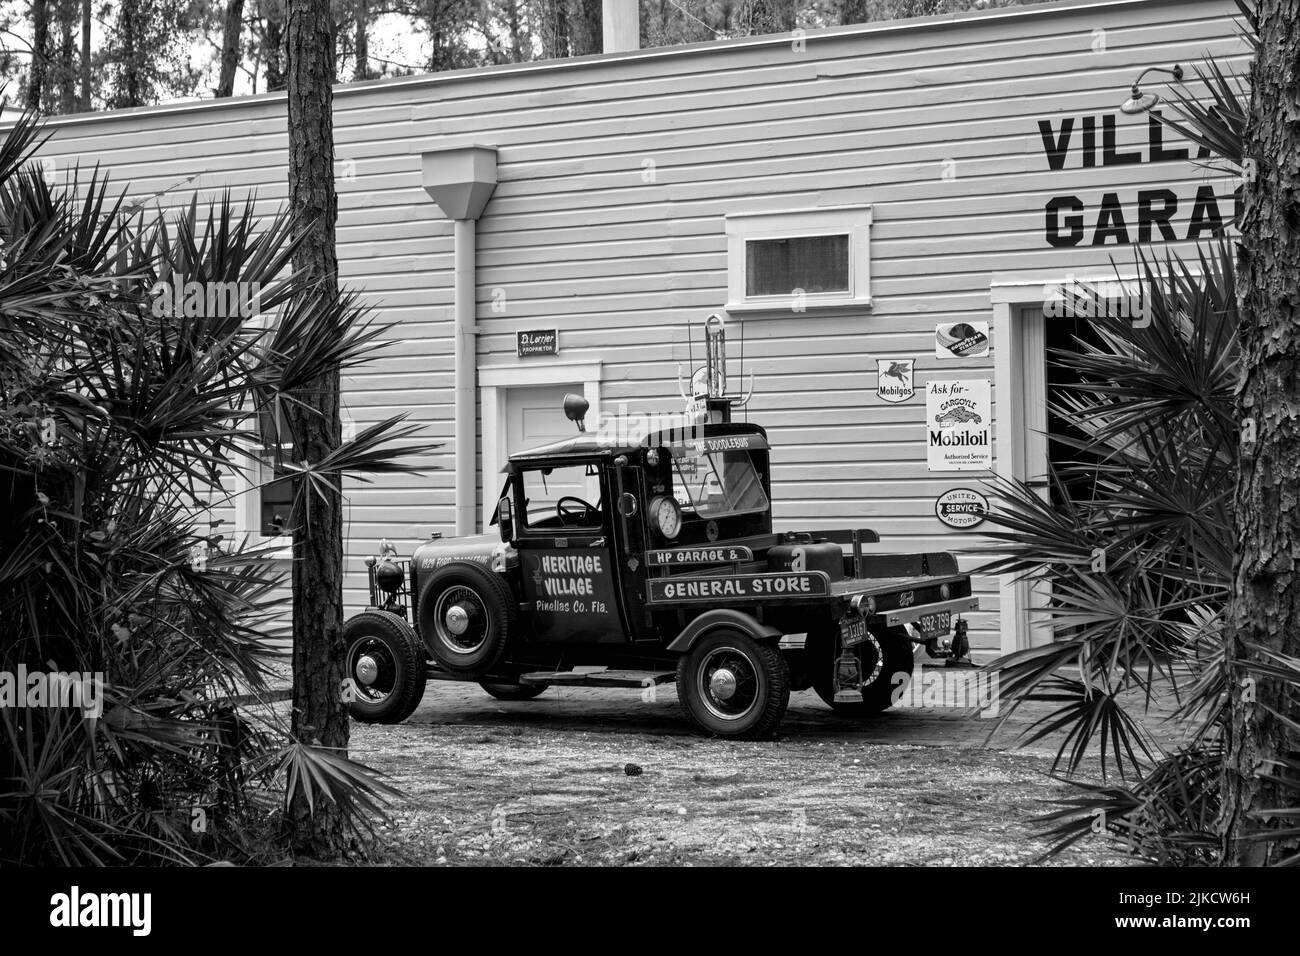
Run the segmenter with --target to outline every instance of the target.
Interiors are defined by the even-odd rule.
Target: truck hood
[[[431,570],[453,562],[473,562],[490,568],[494,552],[504,547],[497,534],[482,534],[477,535],[424,542],[412,554],[412,564],[418,571]]]

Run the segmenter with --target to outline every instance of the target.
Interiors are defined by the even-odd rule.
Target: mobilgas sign
[[[720,546],[718,547],[695,547],[646,551],[646,561],[648,566],[655,567],[675,565],[698,565],[732,563],[753,560],[752,550],[747,547],[733,546]]]
[[[744,575],[686,576],[652,579],[648,581],[648,604],[712,603],[719,600],[736,601],[767,601],[784,599],[791,600],[825,595],[829,593],[829,577],[824,572],[774,573]]]
[[[896,404],[908,401],[915,395],[914,374],[914,359],[877,359],[877,394],[883,401]]]
[[[1218,202],[1236,203],[1234,195],[1217,196],[1212,185],[1200,185],[1193,196],[1180,195],[1168,186],[1156,186],[1122,197],[1116,192],[1102,192],[1100,196],[1071,193],[1052,197],[1045,205],[1045,241],[1052,247],[1123,245],[1161,240],[1193,240],[1221,234],[1226,220]],[[1146,163],[1190,160],[1190,148],[1166,146],[1158,110],[1148,117],[1146,149],[1121,150],[1117,144],[1119,114],[1038,119],[1037,126],[1049,170],[1070,172],[1073,180],[1077,169],[1107,168]],[[1200,162],[1210,157],[1211,152],[1201,147],[1195,157]]]

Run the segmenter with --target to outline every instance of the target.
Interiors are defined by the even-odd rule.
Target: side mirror
[[[511,543],[515,537],[512,504],[510,497],[502,497],[498,503],[497,515],[500,538],[505,543]]]

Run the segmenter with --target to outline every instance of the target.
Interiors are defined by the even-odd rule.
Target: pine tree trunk
[[[232,97],[236,73],[241,60],[242,46],[242,23],[244,0],[228,0],[224,16],[220,72],[216,97]]]
[[[603,46],[603,31],[602,0],[570,0],[568,18],[572,57],[601,53]]]
[[[47,72],[49,41],[49,8],[47,0],[31,0],[31,13],[33,25],[33,54],[26,92],[26,108],[33,110],[40,110]]]
[[[264,54],[266,63],[266,92],[274,92],[286,89],[284,48],[285,49],[284,11],[281,0],[270,0],[266,4],[263,37]]]
[[[524,45],[523,26],[521,15],[521,0],[507,0],[504,16],[509,38],[509,56],[510,62],[522,62]]]
[[[83,112],[88,112],[92,110],[91,87],[91,42],[92,8],[91,0],[82,0],[81,9],[81,47],[79,68],[80,72],[80,107]]]
[[[841,0],[840,9],[840,25],[847,25],[868,22],[870,17],[869,0]]]
[[[75,38],[80,18],[77,0],[60,0],[57,7],[60,31],[59,60],[59,112],[64,115],[76,113],[79,103],[76,93],[78,72],[75,65],[78,43]]]
[[[1267,660],[1261,649],[1300,658],[1300,416],[1300,220],[1300,75],[1300,21],[1295,0],[1259,0],[1260,46],[1251,73],[1252,97],[1245,139],[1245,156],[1254,160],[1255,172],[1246,172],[1238,286],[1244,379],[1237,406],[1243,430],[1235,508],[1237,535],[1232,631],[1227,646],[1231,693],[1221,828],[1226,862],[1236,865],[1261,865],[1276,861],[1282,850],[1251,839],[1278,825],[1258,818],[1260,810],[1297,805],[1296,790],[1278,786],[1264,776],[1289,774],[1277,760],[1300,758],[1300,738],[1277,714],[1300,719],[1300,710],[1282,682],[1252,674],[1249,665]]]
[[[566,57],[570,55],[569,6],[567,0],[539,0],[539,28],[543,58],[548,59]]]
[[[141,84],[139,74],[139,52],[136,46],[136,21],[140,14],[139,4],[138,0],[121,0],[119,11],[119,21],[122,26],[122,43],[121,50],[122,78],[121,87],[117,92],[111,105],[117,108],[141,106]]]
[[[294,696],[293,733],[300,741],[346,753],[349,735],[349,719],[343,691],[342,600],[342,499],[338,481],[324,497],[306,489],[298,498],[293,515],[293,564],[292,583]],[[290,0],[287,26],[289,161],[290,205],[310,220],[310,234],[294,256],[295,268],[309,270],[316,288],[336,296],[338,287],[335,230],[337,211],[333,172],[332,89],[335,73],[334,45],[329,0]],[[287,403],[295,460],[318,463],[340,444],[339,374],[336,368],[294,396],[306,409]],[[321,858],[336,857],[344,848],[343,819],[333,805],[318,799],[313,814],[299,794],[288,809],[295,850]]]
[[[355,33],[354,41],[355,55],[354,80],[361,81],[370,78],[368,63],[368,29],[369,13],[366,0],[356,0],[354,27]]]

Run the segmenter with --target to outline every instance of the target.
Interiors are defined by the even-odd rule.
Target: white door
[[[1044,501],[1050,501],[1050,484],[1048,478],[1049,444],[1047,437],[1048,421],[1048,397],[1044,315],[1040,305],[1022,310],[1012,346],[1016,353],[1012,359],[1023,369],[1022,432],[1016,476],[1031,486]],[[1037,646],[1051,642],[1052,632],[1050,617],[1041,612],[1050,604],[1051,592],[1050,583],[1043,579],[1019,582],[1017,589],[1019,647]]]
[[[580,383],[552,385],[511,387],[504,390],[505,413],[506,455],[571,438],[578,434],[576,423],[569,421],[563,410],[564,396],[569,393],[584,394],[584,386]],[[598,494],[598,484],[593,480],[586,480],[575,472],[567,472],[563,479],[557,474],[553,487],[548,478],[547,501],[558,501],[559,497],[572,496],[594,503],[593,490]]]
[[[583,386],[578,384],[514,387],[505,389],[506,456],[516,452],[572,437],[577,433],[577,426],[565,416],[563,408],[564,396],[569,393],[583,394]]]

